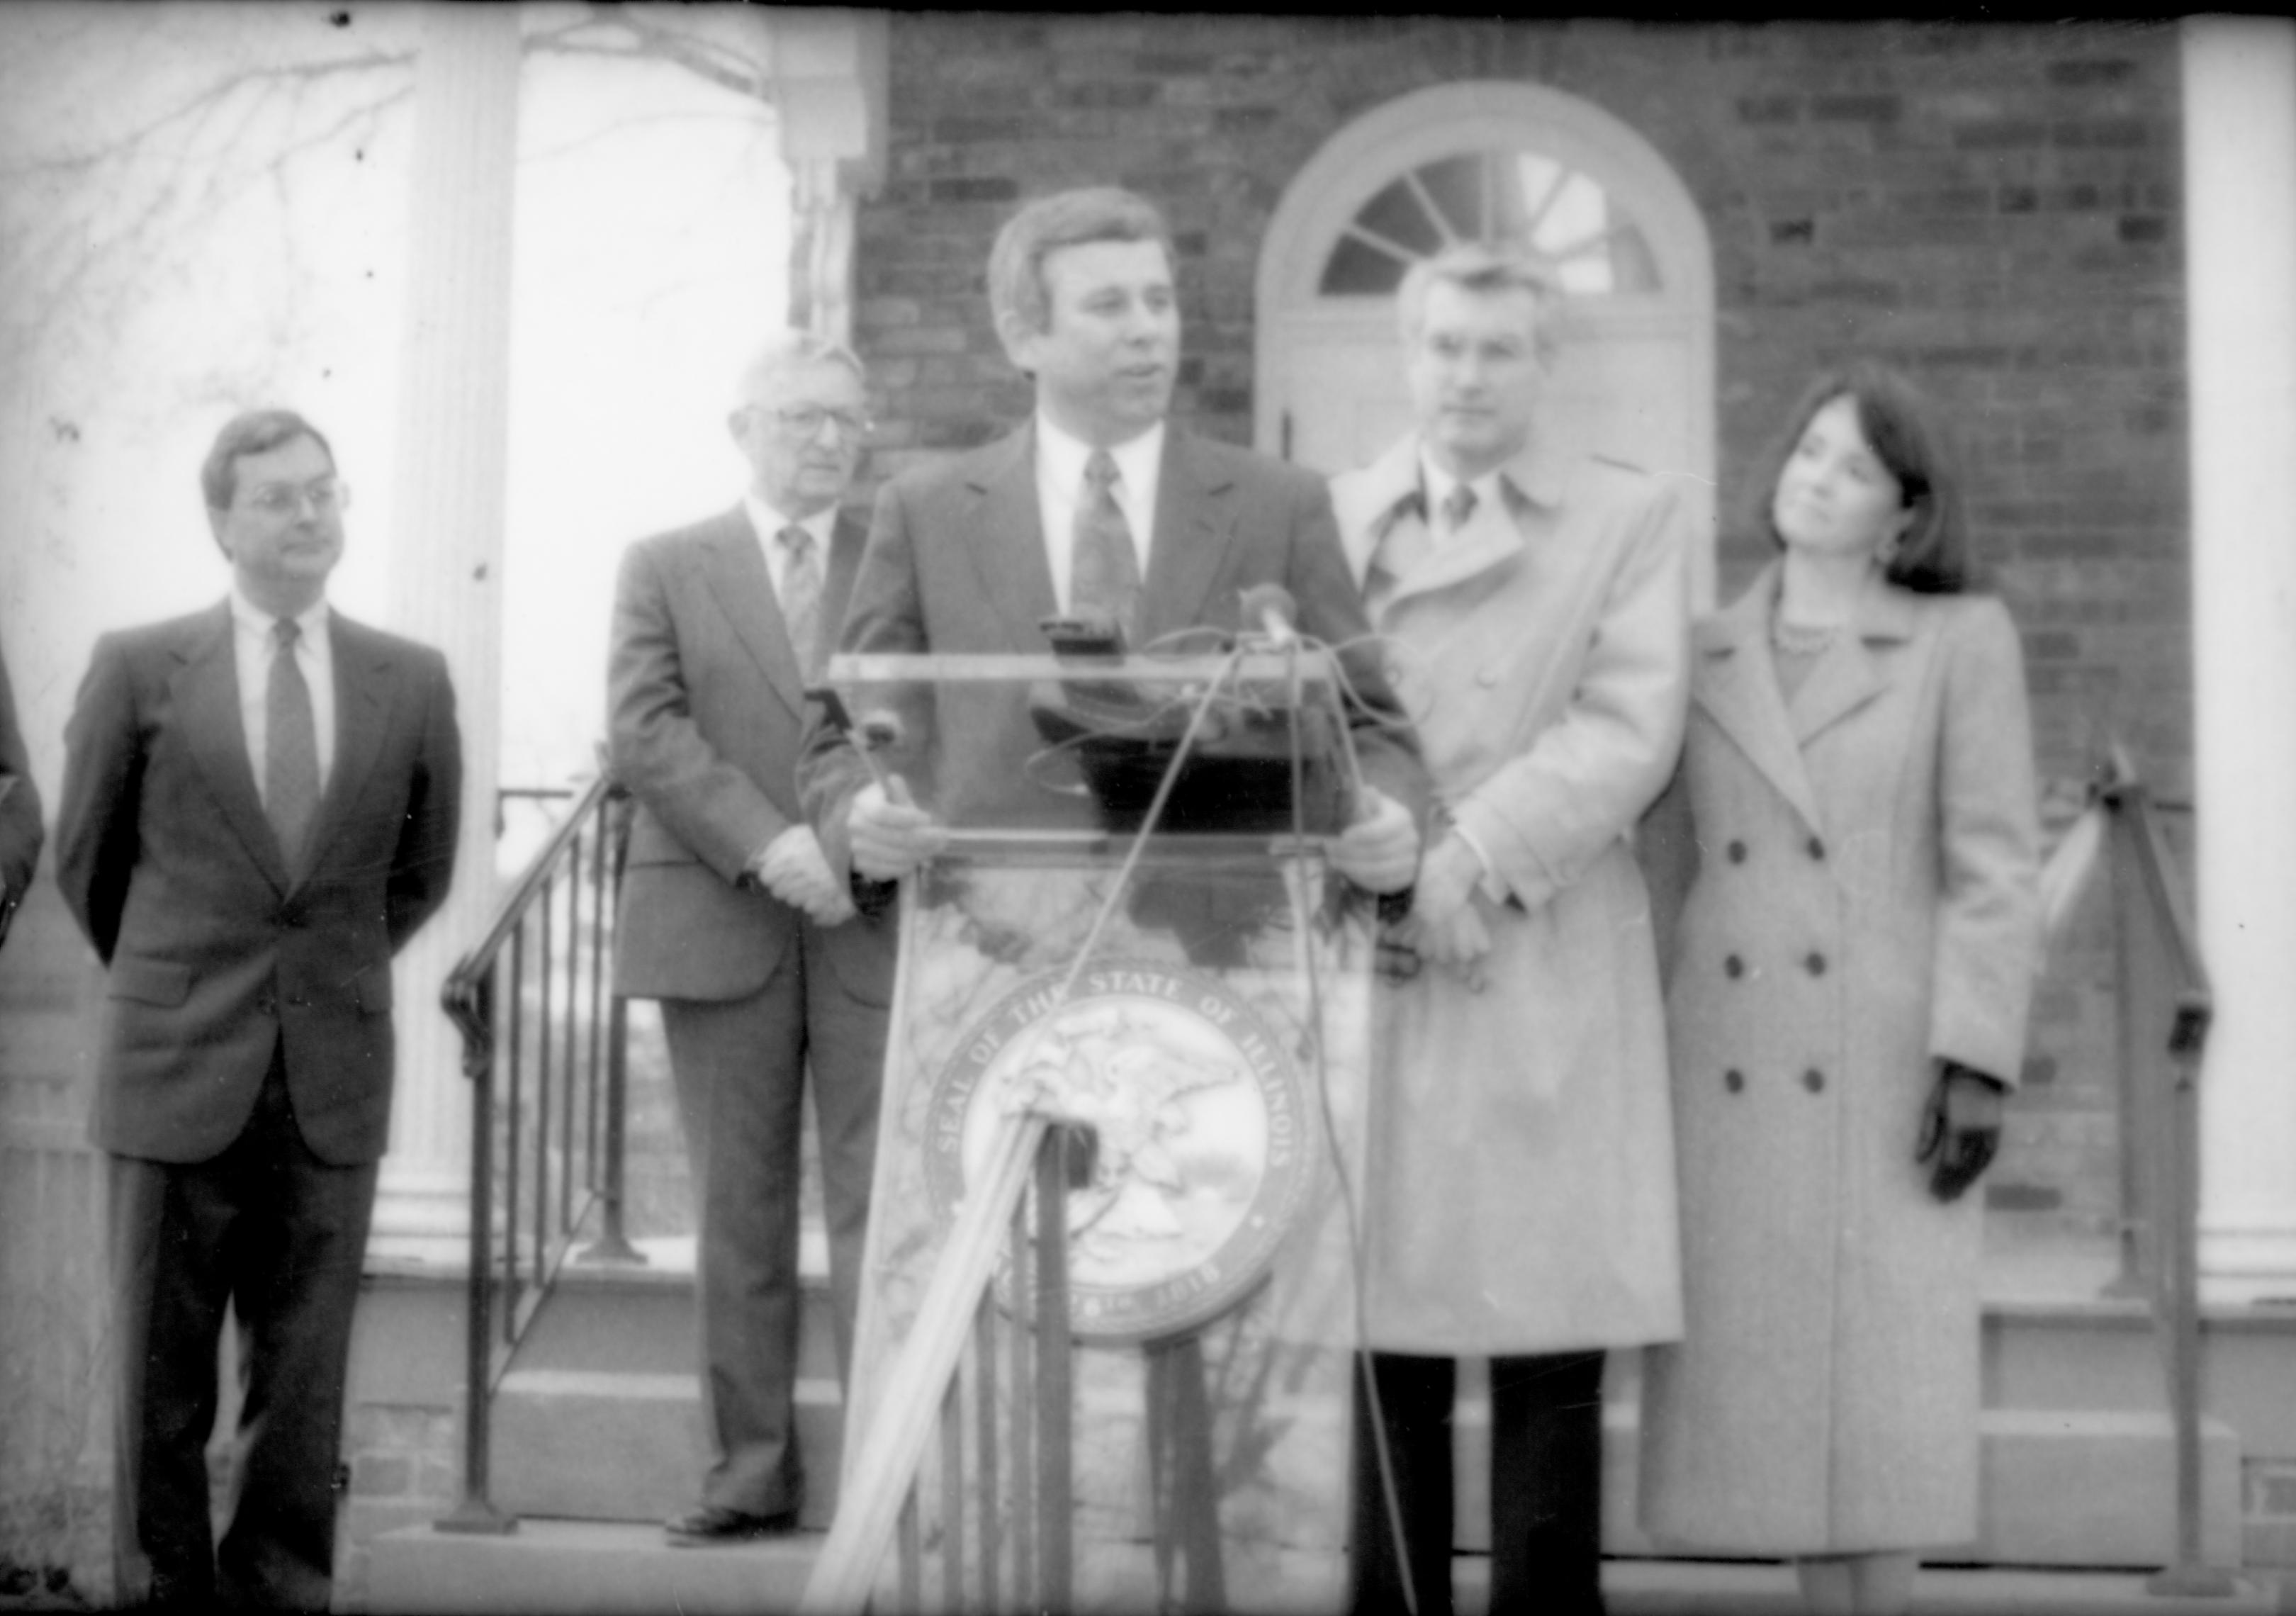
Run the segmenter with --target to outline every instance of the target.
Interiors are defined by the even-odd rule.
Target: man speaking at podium
[[[1375,655],[1320,480],[1268,458],[1197,437],[1166,420],[1177,368],[1180,323],[1169,232],[1152,204],[1119,188],[1090,188],[1055,194],[1026,205],[998,234],[987,272],[995,324],[1009,358],[1035,382],[1034,420],[1004,439],[952,461],[905,472],[882,489],[839,648],[849,653],[1013,653],[1048,650],[1042,623],[1061,615],[1114,628],[1132,648],[1186,627],[1242,628],[1242,590],[1278,585],[1295,603],[1299,633],[1334,646],[1361,703],[1355,738],[1365,783],[1355,822],[1332,841],[1332,864],[1359,888],[1383,894],[1408,887],[1415,870],[1426,780]],[[943,692],[925,764],[933,775],[929,810],[898,775],[880,786],[849,745],[816,736],[800,775],[807,804],[832,865],[870,880],[894,880],[939,849],[950,823],[1060,823],[1074,808],[1030,786],[1026,766],[1041,743],[1018,693],[995,686]]]

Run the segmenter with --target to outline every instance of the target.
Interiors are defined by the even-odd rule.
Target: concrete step
[[[2166,1413],[2144,1410],[1988,1408],[1981,1413],[1980,1538],[1954,1554],[1972,1563],[2035,1566],[2157,1568],[2173,1559],[2177,1550],[2174,1431]],[[1614,1353],[1605,1384],[1603,1536],[1606,1554],[1660,1558],[1681,1552],[1648,1537],[1639,1523],[1639,1354]],[[1454,1428],[1456,1548],[1480,1554],[1488,1550],[1488,1410],[1487,1381],[1480,1365],[1464,1366]],[[2241,1442],[2230,1424],[2210,1417],[2202,1425],[2202,1546],[2209,1563],[2238,1564],[2242,1548]]]
[[[490,1496],[498,1508],[517,1515],[611,1522],[658,1522],[694,1504],[708,1460],[699,1382],[693,1240],[671,1237],[637,1242],[644,1265],[569,1265],[555,1292],[537,1315],[494,1403]],[[841,1455],[842,1410],[826,1281],[826,1250],[818,1230],[808,1230],[800,1255],[804,1284],[797,1399],[800,1448],[808,1476],[802,1521],[824,1530],[833,1513]]]
[[[658,1522],[694,1505],[708,1459],[696,1374],[533,1370],[512,1372],[503,1382],[495,1405],[491,1496],[497,1507],[510,1513],[607,1522]],[[796,1386],[798,1440],[808,1478],[800,1520],[824,1531],[834,1513],[842,1453],[842,1405],[837,1380],[801,1375]]]
[[[669,1236],[634,1241],[644,1263],[568,1263],[553,1293],[534,1317],[514,1361],[514,1368],[694,1374],[698,1369],[697,1325],[693,1298],[695,1259],[693,1236]],[[828,1303],[826,1240],[817,1226],[801,1233],[800,1270],[802,1288],[799,1374],[836,1378],[834,1324]]]
[[[668,1546],[658,1526],[525,1518],[507,1535],[459,1534],[422,1524],[384,1534],[369,1546],[367,1609],[381,1615],[483,1612],[503,1616],[636,1616],[655,1612],[682,1615],[791,1611],[801,1595],[822,1538],[810,1531],[755,1544],[703,1548]]]
[[[373,1543],[368,1609],[378,1613],[486,1612],[588,1616],[594,1613],[778,1612],[793,1610],[824,1539],[810,1532],[765,1544],[709,1549],[669,1549],[652,1528],[532,1519],[505,1537],[460,1536],[418,1526],[384,1535]],[[2276,1616],[2289,1609],[2271,1577],[2244,1577],[2224,1596],[2158,1595],[2142,1574],[1930,1566],[1920,1572],[1915,1589],[1915,1616],[2108,1616],[2118,1610],[2153,1616]],[[1775,1563],[1613,1558],[1603,1567],[1603,1591],[1611,1616],[1801,1616],[1792,1568]],[[1455,1562],[1455,1590],[1461,1616],[1484,1616],[1488,1610],[1487,1559],[1464,1554]]]

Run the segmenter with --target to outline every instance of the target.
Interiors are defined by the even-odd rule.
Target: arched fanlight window
[[[1342,232],[1324,266],[1317,291],[1333,297],[1391,295],[1411,264],[1461,242],[1526,243],[1554,265],[1569,291],[1580,297],[1651,292],[1660,288],[1657,261],[1639,226],[1594,179],[1536,152],[1488,150],[1448,156],[1411,169],[1369,199]]]

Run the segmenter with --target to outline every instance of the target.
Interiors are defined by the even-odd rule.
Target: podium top
[[[833,654],[826,667],[824,682],[840,692],[890,684],[972,685],[1081,679],[1152,685],[1206,684],[1223,677],[1247,685],[1288,685],[1296,679],[1308,685],[1335,686],[1340,677],[1332,654],[1323,647],[1300,644],[1286,647],[1249,648],[1240,653],[1061,657],[1047,653]]]
[[[1161,656],[1021,653],[839,654],[829,661],[820,695],[832,698],[832,723],[857,720],[873,770],[898,773],[945,824],[954,829],[1068,828],[1198,834],[1327,833],[1349,823],[1357,773],[1347,727],[1347,683],[1330,652],[1316,644],[1249,643],[1222,653]]]

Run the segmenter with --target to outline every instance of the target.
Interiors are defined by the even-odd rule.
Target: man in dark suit
[[[992,653],[1046,650],[1041,621],[1058,614],[1116,625],[1135,647],[1189,626],[1245,628],[1240,595],[1254,585],[1279,585],[1293,600],[1300,633],[1336,646],[1358,695],[1357,742],[1365,783],[1359,818],[1332,843],[1335,866],[1366,890],[1393,892],[1413,880],[1428,783],[1367,634],[1322,480],[1266,457],[1194,436],[1166,420],[1178,362],[1179,319],[1168,229],[1152,205],[1123,190],[1093,187],[1031,202],[1000,231],[988,268],[993,315],[1008,357],[1034,380],[1037,410],[1029,426],[975,453],[897,476],[882,492],[840,648],[851,652]],[[1076,809],[1029,787],[1027,759],[1042,746],[1019,693],[998,684],[943,688],[916,766],[931,776],[928,809],[899,774],[881,786],[851,748],[824,735],[810,749],[803,774],[808,802],[834,867],[873,879],[896,878],[939,849],[949,824],[1053,818]]]
[[[611,636],[609,702],[612,767],[636,799],[619,931],[616,991],[660,999],[699,1207],[699,1294],[704,1402],[713,1457],[696,1507],[667,1523],[672,1544],[703,1545],[766,1536],[794,1526],[805,1482],[793,1419],[798,1338],[800,1101],[808,1066],[819,1131],[840,1366],[849,1363],[858,1298],[893,949],[890,920],[860,916],[799,811],[793,772],[806,718],[805,685],[818,669],[849,594],[865,534],[838,508],[857,469],[869,423],[861,364],[841,344],[792,335],[767,345],[745,369],[729,427],[752,472],[742,504],[703,522],[631,546],[620,572]]]
[[[352,622],[326,606],[324,584],[342,553],[344,493],[327,440],[295,414],[270,409],[237,416],[221,431],[201,470],[209,523],[234,575],[228,600],[196,614],[102,637],[68,728],[68,764],[57,827],[59,887],[109,973],[97,1047],[93,1141],[111,1154],[110,1217],[119,1377],[115,1463],[115,1557],[122,1603],[325,1610],[330,1600],[344,1374],[379,1162],[387,1144],[393,1067],[390,960],[447,894],[455,844],[461,768],[451,685],[438,652]],[[217,1345],[226,1302],[240,1323],[243,1386],[234,1505],[219,1546],[212,1539],[204,1448],[217,1413]]]
[[[39,795],[30,776],[29,760],[19,726],[4,664],[0,662],[0,944],[4,942],[13,915],[29,887],[44,837]]]

